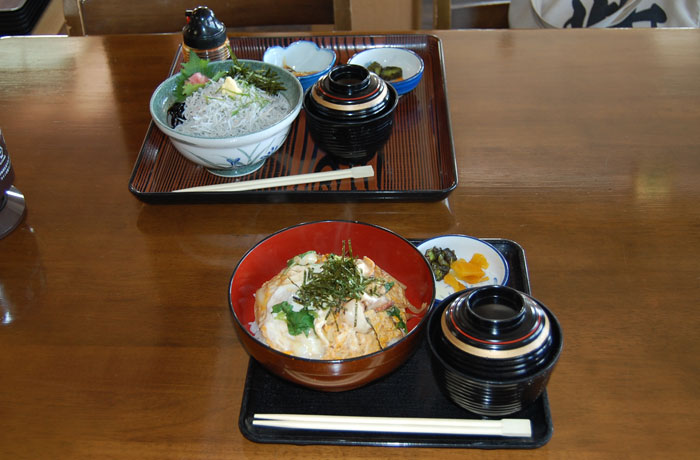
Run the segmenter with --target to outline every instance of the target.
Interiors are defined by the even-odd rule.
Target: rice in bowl
[[[286,98],[280,94],[271,94],[241,79],[227,77],[210,82],[187,97],[184,103],[183,116],[184,120],[174,128],[176,131],[195,136],[215,138],[240,136],[253,132],[259,131],[281,120],[288,113],[290,105]]]

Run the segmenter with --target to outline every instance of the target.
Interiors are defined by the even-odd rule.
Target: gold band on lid
[[[311,95],[316,103],[324,107],[335,110],[351,112],[359,111],[370,108],[378,104],[377,100],[382,101],[384,100],[388,91],[386,83],[384,84],[381,91],[376,97],[365,103],[345,105],[332,103],[327,101],[317,94],[316,90],[311,90]]]
[[[507,359],[525,355],[541,347],[550,335],[550,323],[547,315],[543,313],[544,317],[544,323],[543,328],[538,337],[532,342],[524,346],[518,348],[503,350],[494,350],[478,348],[467,344],[459,340],[449,331],[446,319],[448,308],[446,308],[441,316],[441,325],[442,331],[446,339],[453,345],[459,349],[471,355],[491,359]]]

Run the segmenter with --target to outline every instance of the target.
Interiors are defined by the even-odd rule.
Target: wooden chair
[[[480,28],[484,29],[493,28],[508,28],[508,10],[510,1],[498,0],[476,0],[472,3],[458,4],[453,5],[451,0],[433,0],[433,27],[436,29],[445,29]]]
[[[211,8],[219,19],[230,29],[279,31],[302,30],[400,31],[423,28],[423,11],[429,14],[432,7],[432,27],[436,29],[463,28],[508,28],[508,1],[476,0],[475,4],[452,4],[451,0],[212,0],[200,2],[193,0],[170,0],[148,1],[120,0],[62,0],[68,35],[94,35],[140,33],[165,33],[180,32],[185,24],[185,10],[204,4]]]
[[[142,33],[164,33],[181,31],[185,24],[185,11],[201,4],[210,7],[219,19],[229,28],[248,28],[261,27],[276,28],[280,30],[309,29],[318,24],[331,29],[334,22],[333,2],[329,0],[209,0],[201,2],[190,0],[147,1],[120,0],[64,0],[64,14],[70,35],[92,35]]]
[[[425,0],[334,0],[335,29],[338,30],[393,31],[420,29],[422,20],[422,7]]]

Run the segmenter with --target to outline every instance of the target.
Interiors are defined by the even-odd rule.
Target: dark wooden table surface
[[[7,38],[0,40],[0,123],[16,173],[15,185],[25,194],[29,211],[21,227],[0,241],[0,458],[65,459],[398,458],[693,458],[700,448],[700,343],[700,262],[700,30],[452,31],[436,33],[443,42],[450,111],[460,184],[445,201],[409,202],[154,205],[141,202],[128,191],[128,181],[149,123],[148,102],[153,89],[165,78],[180,38],[176,35],[57,38]],[[300,222],[335,218],[359,220],[387,227],[410,239],[450,233],[514,239],[527,251],[533,294],[557,314],[565,334],[565,349],[548,388],[554,427],[553,439],[540,449],[508,451],[366,447],[267,445],[247,441],[236,426],[248,358],[236,337],[229,317],[226,289],[234,265],[248,248],[271,232]]]

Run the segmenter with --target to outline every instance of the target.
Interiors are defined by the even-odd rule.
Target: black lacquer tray
[[[366,433],[342,431],[320,431],[285,429],[254,426],[252,420],[255,413],[281,413],[359,416],[444,418],[466,419],[482,418],[457,406],[445,397],[438,388],[432,374],[428,349],[425,340],[414,355],[401,367],[391,374],[362,388],[339,393],[327,393],[308,389],[286,381],[270,374],[251,357],[246,379],[239,418],[239,429],[248,440],[262,443],[350,445],[408,447],[478,448],[484,449],[536,448],[548,443],[553,431],[548,399],[546,391],[534,404],[507,418],[527,418],[531,420],[533,435],[528,438],[511,438],[488,436],[442,435],[391,433]],[[524,252],[521,246],[511,240],[497,239],[486,239],[504,255],[510,267],[509,286],[530,294],[529,278]]]
[[[373,166],[376,176],[369,178],[277,187],[260,190],[229,192],[194,192],[174,193],[176,189],[342,169],[349,167],[339,163],[315,145],[306,127],[306,116],[303,109],[292,125],[288,139],[277,152],[268,159],[260,170],[238,179],[230,179],[212,175],[207,169],[188,160],[178,153],[168,138],[151,122],[134,166],[128,188],[140,200],[150,203],[241,202],[336,201],[369,201],[378,200],[433,201],[443,199],[457,186],[458,178],[448,105],[442,46],[438,37],[421,34],[391,34],[387,35],[328,35],[308,37],[230,37],[232,50],[238,58],[261,60],[266,49],[272,46],[287,46],[296,40],[308,40],[336,52],[338,65],[357,53],[376,46],[395,46],[412,50],[424,60],[423,78],[415,89],[401,97],[395,113],[394,125],[388,143],[367,163]],[[178,48],[168,75],[178,72],[183,59],[182,51]]]

